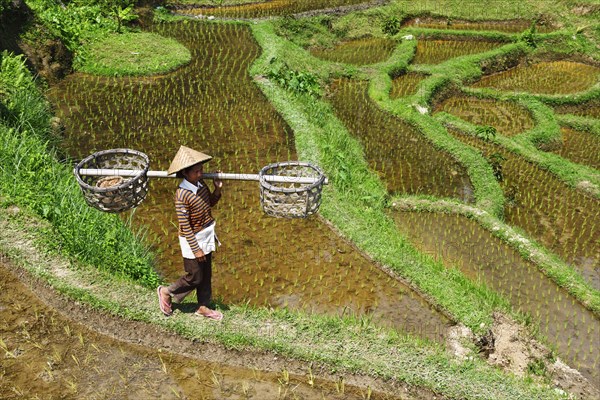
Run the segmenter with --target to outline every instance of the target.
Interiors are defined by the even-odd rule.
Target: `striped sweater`
[[[194,186],[185,180],[176,191],[175,196],[175,205],[179,227],[179,236],[185,237],[195,257],[201,257],[204,255],[194,235],[215,221],[211,213],[211,209],[219,200],[221,196],[210,192],[207,185],[203,181],[195,194],[189,187]]]

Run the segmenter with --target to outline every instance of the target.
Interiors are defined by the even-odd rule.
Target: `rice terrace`
[[[153,0],[0,0],[0,379],[0,399],[599,399],[600,393],[600,4],[595,0],[459,0]],[[211,314],[202,312],[200,294],[167,304],[161,291],[188,271],[177,191],[192,183],[190,169],[199,159],[173,170],[187,148],[207,158],[200,161],[220,244],[214,254],[193,257],[213,265],[208,279]],[[85,160],[98,164],[108,179],[92,178]],[[166,178],[168,170],[177,171],[178,180]]]

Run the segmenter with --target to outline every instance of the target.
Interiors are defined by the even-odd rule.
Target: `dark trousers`
[[[184,268],[187,274],[181,277],[167,288],[172,295],[175,301],[180,302],[190,293],[195,289],[197,296],[198,306],[207,306],[208,308],[211,299],[212,289],[211,281],[212,277],[212,253],[208,253],[204,262],[200,262],[196,259],[188,259],[184,258]]]

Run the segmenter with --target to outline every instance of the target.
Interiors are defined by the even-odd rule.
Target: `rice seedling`
[[[226,5],[216,6],[204,6],[192,7],[198,2],[182,0],[178,0],[173,5],[177,13],[193,16],[212,16],[222,18],[262,18],[279,15],[288,15],[311,10],[328,8],[361,3],[364,0],[275,0],[264,2],[255,2],[247,4]]]
[[[464,197],[464,186],[470,186],[470,182],[463,167],[446,154],[435,150],[418,130],[378,108],[368,96],[367,89],[367,82],[344,79],[333,82],[331,101],[337,115],[347,127],[363,144],[367,160],[385,181],[391,193],[427,194],[448,197],[458,197],[469,203],[473,198]]]
[[[358,65],[365,65],[372,64],[383,61],[389,58],[396,46],[396,42],[390,39],[373,37],[368,37],[357,39],[344,41],[338,44],[333,48],[326,48],[314,47],[309,49],[314,56],[330,61]]]
[[[439,18],[422,16],[410,19],[404,25],[418,28],[437,29],[481,31],[495,31],[511,33],[523,32],[531,27],[533,23],[538,22],[522,19],[515,20],[477,21],[468,21],[451,18]],[[536,32],[551,32],[553,29],[548,23],[535,23]]]
[[[392,87],[389,96],[392,99],[396,99],[402,97],[409,96],[415,94],[419,85],[426,77],[425,75],[413,72],[408,72],[392,77]]]
[[[528,110],[515,102],[509,101],[501,101],[462,95],[456,95],[445,99],[435,107],[435,112],[443,111],[457,116],[475,125],[486,126],[491,126],[504,136],[513,136],[526,131],[534,127],[534,121]]]
[[[412,62],[414,64],[440,64],[452,58],[473,54],[482,53],[500,47],[503,43],[495,42],[480,41],[472,40],[418,40],[416,52]]]
[[[600,76],[600,68],[591,65],[570,61],[552,61],[550,62],[541,62],[529,65],[519,65],[514,68],[495,74],[484,77],[471,86],[478,88],[491,87],[499,90],[515,92],[526,92],[540,94],[571,94],[587,90],[597,83]]]
[[[593,134],[569,128],[565,127],[561,128],[562,138],[562,142],[558,148],[549,150],[576,163],[587,165],[593,168],[600,170],[600,141]],[[586,219],[583,226],[587,223]]]
[[[576,104],[565,104],[557,105],[554,109],[556,113],[565,114],[571,114],[579,116],[595,118],[600,120],[600,100],[596,99],[593,99]]]

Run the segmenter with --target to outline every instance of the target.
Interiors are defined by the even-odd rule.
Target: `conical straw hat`
[[[194,165],[200,163],[206,162],[212,159],[212,157],[208,155],[203,153],[184,146],[180,146],[179,150],[172,161],[168,170],[169,175],[177,172]]]

